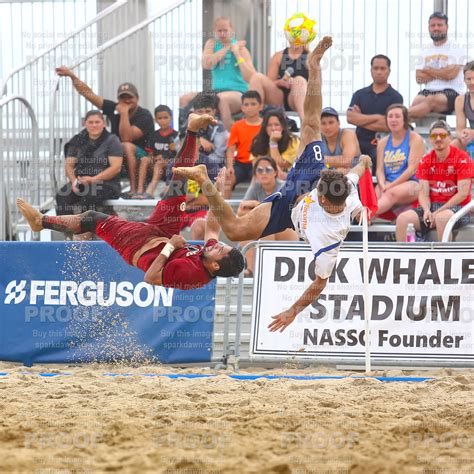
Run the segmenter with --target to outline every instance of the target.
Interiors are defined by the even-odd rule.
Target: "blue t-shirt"
[[[243,93],[248,90],[248,84],[243,78],[237,60],[231,50],[228,50],[223,59],[213,67],[211,71],[212,81],[212,88],[216,91],[238,91]],[[216,39],[213,53],[220,51],[223,47],[222,43]],[[232,39],[232,44],[236,43],[236,39]]]
[[[392,135],[388,135],[388,140],[384,150],[383,161],[384,159],[384,170],[386,181],[391,182],[395,181],[408,167],[410,132],[408,129],[403,141],[399,146],[395,147],[392,141]]]
[[[373,90],[372,84],[355,92],[352,97],[350,104],[350,107],[357,105],[363,114],[379,114],[384,115],[389,106],[396,103],[401,104],[403,103],[403,96],[390,85],[384,92],[376,94]],[[375,132],[361,127],[356,127],[356,134],[363,152],[364,152],[363,144],[369,144],[375,138],[376,134]]]

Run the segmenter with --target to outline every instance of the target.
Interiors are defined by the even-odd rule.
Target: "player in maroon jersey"
[[[167,194],[164,199],[158,202],[152,215],[144,222],[130,222],[124,219],[94,211],[87,211],[78,215],[56,216],[45,216],[21,199],[16,200],[18,207],[29,223],[33,231],[39,231],[44,228],[67,233],[78,234],[89,232],[94,233],[117,251],[127,263],[140,269],[145,272],[144,280],[151,284],[187,290],[202,287],[217,276],[236,276],[244,269],[244,259],[240,251],[217,241],[221,227],[211,213],[207,223],[204,246],[188,245],[183,237],[179,235],[180,223],[185,208],[186,190],[186,178],[173,175]],[[190,114],[187,135],[177,158],[176,166],[193,166],[197,158],[197,145],[196,134],[199,129],[205,128],[216,120],[210,116]]]

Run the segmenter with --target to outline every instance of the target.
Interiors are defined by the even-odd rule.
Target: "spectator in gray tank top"
[[[467,146],[472,142],[474,142],[474,61],[469,61],[464,67],[464,81],[467,88],[467,92],[457,97],[455,102],[456,124],[456,132],[457,138],[452,141],[452,145],[462,150],[466,150]],[[469,123],[469,127],[467,127],[467,123]]]
[[[327,107],[322,110],[321,117],[321,123],[322,139],[323,145],[322,150],[325,160],[326,167],[336,169],[344,173],[348,172],[353,166],[354,159],[360,155],[359,145],[356,134],[353,130],[345,129],[341,129],[338,112],[333,107]]]

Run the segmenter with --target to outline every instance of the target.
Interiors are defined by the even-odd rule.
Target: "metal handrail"
[[[442,242],[449,242],[449,238],[455,224],[463,217],[472,210],[474,209],[474,201],[471,201],[454,214],[448,221],[443,233]]]
[[[117,2],[111,5],[100,12],[93,18],[71,33],[64,39],[34,58],[15,69],[8,74],[2,84],[0,95],[1,96],[7,95],[7,84],[10,78],[14,76],[15,74],[39,61],[42,58],[69,41],[70,39],[84,31],[91,26],[92,26],[99,21],[105,18],[128,3],[129,0],[117,0]]]
[[[31,148],[30,152],[31,160],[31,168],[30,172],[34,179],[32,188],[30,188],[31,193],[30,197],[34,205],[40,205],[40,185],[39,162],[39,133],[38,124],[34,110],[28,100],[22,96],[18,95],[11,95],[0,98],[0,109],[10,103],[16,101],[20,102],[27,112],[31,123]],[[5,163],[2,162],[2,166],[0,166],[0,188],[3,192],[0,192],[0,206],[2,218],[6,215],[7,211],[10,216],[15,208],[14,203],[14,199],[8,200],[8,203],[4,202],[4,195],[3,190],[4,184],[4,175]],[[0,137],[0,157],[3,162],[3,151],[2,147],[3,141],[3,133]],[[6,235],[3,235],[3,227],[6,222],[0,222],[0,239],[5,239]],[[13,227],[16,227],[17,222],[12,222],[11,232],[13,233]],[[4,204],[8,205],[4,208]],[[14,189],[17,189],[15,185]]]
[[[97,48],[91,53],[74,62],[69,68],[74,69],[86,62],[98,56],[109,49],[148,26],[148,25],[177,8],[191,1],[192,0],[179,0],[154,15],[115,37]],[[54,187],[57,187],[56,182],[54,159],[54,122],[54,118],[57,111],[56,104],[57,93],[59,88],[61,77],[56,77],[51,91],[50,100],[49,121],[50,125],[49,152],[51,181]],[[52,192],[56,192],[55,188]]]

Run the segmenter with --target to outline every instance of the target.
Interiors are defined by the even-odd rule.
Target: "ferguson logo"
[[[140,307],[155,306],[172,306],[174,289],[150,285],[144,282],[140,282],[136,285],[128,281],[106,283],[90,281],[77,282],[73,281],[60,281],[32,280],[29,284],[29,299],[25,298],[28,292],[27,281],[23,280],[19,281],[13,280],[6,285],[4,304],[20,304],[26,299],[26,303],[33,305],[39,304],[44,305],[101,306],[106,307],[114,305],[122,307],[127,307],[134,304]]]
[[[25,299],[26,293],[25,289],[26,285],[26,281],[22,280],[18,282],[15,280],[9,282],[5,290],[6,298],[5,296],[4,304],[11,304],[13,300],[13,304],[19,304]]]

